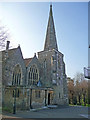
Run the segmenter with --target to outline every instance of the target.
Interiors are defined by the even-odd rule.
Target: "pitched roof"
[[[27,67],[32,60],[32,58],[28,58],[24,59],[24,60],[26,67]]]
[[[10,57],[15,53],[18,48],[12,48],[14,49],[3,50],[2,53],[2,58],[3,60],[6,56],[7,58],[7,54],[9,58]]]
[[[23,59],[23,56],[20,46],[16,47],[18,48],[7,49],[9,50],[4,50],[2,51],[3,55],[3,60],[5,56],[6,58],[7,54],[9,58],[10,57],[13,55],[14,55],[15,52],[19,49],[21,53]]]
[[[17,48],[7,49],[9,50],[4,50],[1,52],[6,52],[7,51],[11,53],[15,51],[16,49],[17,51],[18,46]]]

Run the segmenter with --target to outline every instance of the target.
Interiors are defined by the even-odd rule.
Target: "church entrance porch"
[[[28,110],[36,108],[40,108],[48,105],[52,105],[52,101],[53,89],[51,88],[34,87],[18,86],[18,87],[16,86],[8,86],[4,88],[3,95],[3,109],[4,111],[6,107],[9,113],[9,109],[10,111],[10,112],[15,114],[16,113],[18,112],[16,111]]]

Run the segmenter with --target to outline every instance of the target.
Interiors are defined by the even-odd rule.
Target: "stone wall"
[[[51,90],[44,88],[31,88],[20,86],[22,87],[9,86],[4,88],[3,86],[3,110],[7,110],[8,112],[12,112],[13,114],[13,108],[16,103],[16,110],[16,111],[21,110],[30,110],[32,106],[32,108],[38,108],[42,107],[46,105],[48,105],[48,94]],[[40,96],[38,96],[38,93],[36,96],[36,92],[39,91],[40,91]],[[45,94],[45,89],[47,92],[46,97]],[[52,103],[52,96],[51,99],[50,103]],[[31,101],[31,105],[30,107],[30,103]],[[32,89],[32,94],[31,92]],[[19,94],[18,92],[19,90]],[[15,101],[16,98],[16,102]]]
[[[38,52],[38,57],[39,61],[41,64],[41,69],[40,74],[41,76],[41,80],[44,86],[53,88],[54,89],[54,93],[53,104],[65,104],[65,101],[66,97],[64,100],[65,94],[67,97],[67,85],[66,78],[65,69],[65,65],[63,59],[63,54],[58,51],[54,49],[52,50]]]
[[[15,91],[15,87],[11,87],[13,86],[9,87],[11,86],[4,88],[3,86],[3,101],[2,106],[3,104],[3,110],[6,110],[7,109],[9,113],[9,109],[11,113],[12,112],[13,112],[14,101],[15,99],[16,98],[16,109],[19,110],[25,110],[29,109],[29,105],[28,101],[29,99],[27,93],[28,89],[27,89],[23,87],[18,87],[16,88],[16,92]],[[15,96],[15,92],[16,93],[16,97]],[[18,92],[19,89],[19,94]]]
[[[28,81],[35,81],[36,80],[36,81],[39,81],[40,80],[39,72],[40,72],[40,64],[37,58],[36,55],[32,58],[32,61],[29,63],[29,65],[27,66],[26,79],[27,82],[26,83],[27,83],[27,86],[31,86],[33,83],[32,84],[29,84],[29,82]],[[36,68],[37,69],[38,79],[35,79],[35,77],[33,78],[33,74],[32,74],[32,79],[29,79],[28,75],[29,75],[29,72],[31,67],[33,68],[34,65]],[[33,73],[32,71],[30,73]],[[35,72],[34,73],[35,73]]]
[[[36,89],[32,91],[32,106],[33,108],[37,108],[45,105],[45,91],[44,90],[40,90]],[[37,93],[40,92],[40,96],[36,96],[36,91]]]
[[[21,85],[25,85],[26,83],[25,79],[26,75],[26,69],[22,54],[20,46],[19,47],[14,49],[8,50],[6,50],[1,53],[3,53],[2,58],[2,74],[3,72],[2,77],[3,81],[3,85],[12,85],[12,80],[14,67],[19,64],[21,67],[22,73],[21,78],[22,76],[21,81]]]

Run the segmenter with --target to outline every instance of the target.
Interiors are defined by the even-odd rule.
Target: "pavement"
[[[5,113],[3,114],[3,118],[88,118],[88,107],[80,106],[72,106],[64,107],[58,106],[60,107],[54,106],[49,106],[45,107],[36,109],[33,109],[29,111],[19,111],[15,114],[9,113]]]

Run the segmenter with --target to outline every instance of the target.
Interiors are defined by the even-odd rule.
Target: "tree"
[[[77,72],[74,78],[75,83],[76,82],[80,82],[79,83],[83,80],[85,80],[84,75],[85,74],[81,73]]]
[[[88,94],[87,96],[88,92],[88,81],[85,79],[83,74],[81,73],[77,73],[75,76],[74,81],[75,79],[75,87],[74,85],[75,91],[75,95],[77,99],[77,104],[81,105],[82,104],[86,105],[88,98]]]
[[[67,78],[68,82],[68,92],[69,100],[69,104],[74,104],[74,100],[73,102],[74,98],[74,83],[73,79],[72,79],[69,77]]]
[[[0,24],[0,50],[5,49],[5,43],[8,39],[9,37],[8,30],[5,30],[7,29]]]
[[[83,103],[85,107],[86,103],[88,103],[88,81],[84,80],[82,82],[81,80],[80,89],[81,87],[82,100],[82,105]]]
[[[69,100],[69,104],[73,104],[84,105],[84,106],[89,103],[90,99],[88,99],[88,94],[89,90],[88,92],[88,86],[89,82],[85,79],[83,74],[81,73],[76,73],[75,77],[73,79],[69,78],[71,77],[67,78],[68,82],[68,92]]]

